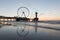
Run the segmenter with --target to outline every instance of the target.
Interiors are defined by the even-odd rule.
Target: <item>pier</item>
[[[3,24],[12,24],[10,23],[16,21],[16,17],[10,17],[0,16],[0,23]]]

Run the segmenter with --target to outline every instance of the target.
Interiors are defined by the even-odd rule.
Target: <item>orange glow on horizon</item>
[[[60,17],[39,17],[39,20],[60,20]],[[30,19],[33,19],[35,17],[30,17]]]
[[[60,20],[60,17],[40,17],[39,20]]]

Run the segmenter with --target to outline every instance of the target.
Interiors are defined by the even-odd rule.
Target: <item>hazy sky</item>
[[[40,20],[45,19],[43,20],[48,19],[46,20],[51,19],[60,19],[60,0],[0,0],[0,15],[3,16],[17,16],[17,9],[22,6],[29,8],[30,12],[30,16],[28,17],[34,17],[35,16],[34,14],[37,10],[38,14],[38,17],[42,19]]]

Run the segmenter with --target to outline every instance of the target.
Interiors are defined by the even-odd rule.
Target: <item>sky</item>
[[[17,11],[19,7],[27,7],[29,9],[30,13],[28,17],[33,18],[35,17],[35,12],[38,12],[38,16],[39,20],[60,20],[60,0],[0,0],[0,16],[17,16]]]

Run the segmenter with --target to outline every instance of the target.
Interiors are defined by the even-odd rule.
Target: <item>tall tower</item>
[[[37,18],[37,13],[38,15],[37,11],[35,14],[36,17],[34,18]]]
[[[38,21],[38,19],[37,14],[39,13],[35,12],[35,19],[34,17],[33,21]]]

